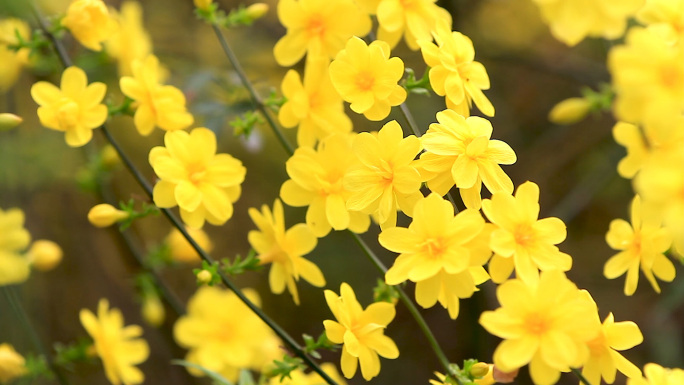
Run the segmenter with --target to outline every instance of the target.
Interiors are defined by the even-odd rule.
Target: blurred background
[[[558,216],[568,225],[568,238],[559,248],[574,257],[573,269],[567,274],[579,287],[588,289],[598,304],[602,320],[612,311],[617,321],[632,320],[640,326],[646,341],[625,355],[640,368],[649,361],[672,367],[684,363],[682,327],[684,319],[684,279],[662,284],[663,294],[657,295],[642,276],[635,296],[623,296],[624,277],[608,281],[602,274],[604,262],[615,253],[603,239],[612,218],[628,218],[628,205],[633,195],[630,182],[617,176],[616,164],[625,153],[612,139],[613,118],[608,114],[592,116],[573,126],[557,126],[548,122],[547,113],[559,100],[578,95],[583,85],[595,89],[610,79],[604,63],[610,43],[592,38],[571,49],[551,37],[531,0],[453,0],[438,2],[453,14],[454,28],[473,39],[477,60],[485,64],[493,87],[485,92],[496,108],[493,138],[508,142],[517,153],[518,163],[504,168],[516,186],[530,179],[541,187],[541,217]],[[39,334],[48,346],[88,336],[77,319],[80,308],[95,309],[100,297],[122,310],[127,324],[140,324],[151,347],[151,356],[141,367],[149,384],[210,384],[210,380],[192,378],[180,367],[168,365],[171,359],[184,357],[185,352],[172,341],[172,328],[177,316],[167,305],[165,323],[157,329],[146,324],[140,314],[141,299],[134,278],[142,270],[116,228],[96,229],[85,219],[89,209],[102,201],[98,194],[80,187],[78,181],[104,137],[96,130],[94,142],[79,150],[67,147],[62,133],[42,128],[28,89],[38,79],[58,83],[58,62],[48,62],[24,70],[14,86],[0,95],[0,112],[12,112],[24,117],[24,123],[15,130],[0,133],[0,209],[19,207],[26,213],[26,226],[33,238],[57,241],[64,251],[64,261],[50,273],[33,272],[28,282],[15,288]],[[217,259],[248,253],[247,232],[255,227],[247,214],[247,208],[273,204],[282,183],[288,178],[284,166],[287,156],[266,125],[257,127],[248,140],[235,137],[228,122],[252,108],[210,27],[195,17],[191,0],[142,0],[144,23],[160,61],[169,69],[168,82],[184,90],[197,125],[209,127],[217,133],[220,152],[228,152],[245,164],[248,173],[233,218],[222,227],[206,226]],[[488,281],[470,299],[461,301],[461,313],[454,322],[440,306],[422,312],[451,361],[460,364],[467,357],[489,362],[498,339],[487,334],[476,321],[482,311],[496,308],[495,285]],[[251,27],[234,28],[224,33],[260,93],[265,96],[278,88],[287,69],[276,65],[271,48],[286,31],[276,19],[276,1],[267,1],[272,9]],[[269,293],[266,269],[235,278],[240,286],[258,289],[265,310],[296,338],[306,333],[317,336],[323,331],[322,320],[332,318],[320,290],[300,281],[301,306],[295,306],[289,296]],[[308,257],[324,271],[328,288],[338,292],[341,281],[350,283],[364,307],[372,301],[372,289],[380,275],[344,231],[319,240],[317,248]],[[396,360],[382,360],[382,374],[372,381],[377,384],[425,384],[441,367],[403,305],[397,306],[397,316],[386,332],[397,344],[402,355]],[[160,129],[144,139],[137,134],[129,117],[116,117],[107,124],[150,182],[155,177],[146,157],[151,148],[162,143],[163,133]],[[121,102],[115,63],[104,54],[84,50],[67,34],[64,39],[69,51],[92,80],[108,83],[108,98],[116,104]],[[161,215],[137,221],[128,232],[142,255],[158,248],[172,227]],[[9,342],[22,354],[36,350],[4,298],[0,296],[0,343]],[[184,303],[197,290],[191,264],[180,264],[159,271],[176,295]],[[423,132],[435,120],[435,113],[445,108],[443,97],[410,95],[407,103]],[[117,167],[107,182],[116,200],[147,199],[125,168]],[[68,376],[71,384],[107,384],[100,365],[78,364]],[[24,0],[1,0],[0,17],[20,17],[37,26]],[[402,42],[393,52],[420,76],[426,69],[419,52],[410,52]],[[379,248],[376,228],[363,235],[389,267],[395,256]],[[68,0],[43,0],[41,8],[46,16],[64,13]],[[378,130],[384,122],[370,122],[350,112],[356,131]],[[286,208],[286,226],[304,221],[305,208]],[[220,9],[229,10],[241,3],[220,0]],[[339,364],[339,353],[324,353],[324,359]],[[562,376],[561,384],[575,384],[578,380],[569,374]],[[531,383],[524,368],[516,383]],[[397,110],[388,117],[406,125]],[[366,383],[358,374],[349,384]],[[106,0],[107,4],[118,9],[120,1]],[[286,133],[294,144],[294,129]],[[413,284],[405,289],[413,297]],[[626,382],[618,375],[617,385]]]

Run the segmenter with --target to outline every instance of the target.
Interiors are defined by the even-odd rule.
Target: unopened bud
[[[90,209],[88,215],[88,219],[91,224],[97,227],[103,228],[111,225],[121,220],[125,219],[129,217],[129,213],[121,210],[117,209],[111,205],[107,204],[99,204]]]
[[[471,367],[470,372],[473,377],[482,377],[486,376],[489,372],[490,368],[489,364],[482,362],[478,362]]]
[[[197,8],[204,11],[209,10],[209,8],[211,5],[213,1],[214,0],[194,0],[194,3]]]
[[[269,8],[268,4],[264,3],[256,3],[247,7],[245,11],[247,16],[253,21],[258,19],[264,16],[268,12]]]
[[[117,152],[112,145],[107,145],[102,148],[101,153],[102,163],[106,168],[110,169],[117,165],[121,163],[121,160]]]
[[[146,322],[152,326],[157,327],[161,326],[164,321],[165,317],[165,310],[163,305],[157,295],[148,295],[145,299],[142,305],[141,313],[143,318]]]
[[[207,270],[201,270],[201,271],[197,273],[196,278],[197,276],[197,281],[202,284],[207,284],[211,282],[213,277],[212,278],[212,273]]]
[[[47,240],[36,240],[31,246],[27,253],[27,257],[34,268],[35,268],[41,271],[48,271],[53,269],[61,262],[63,255],[61,248],[54,242]]]
[[[550,112],[548,117],[551,122],[563,125],[567,125],[575,123],[583,119],[589,112],[592,104],[584,98],[575,97],[573,98],[565,99],[554,106]]]
[[[25,364],[25,359],[20,354],[16,352],[12,345],[3,342],[0,346],[0,383],[4,384],[10,382],[15,379],[21,377],[27,373],[27,370]]]
[[[5,131],[10,130],[16,127],[23,122],[23,119],[19,116],[9,113],[0,113],[0,131]]]

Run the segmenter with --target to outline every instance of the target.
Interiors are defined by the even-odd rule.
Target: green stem
[[[249,80],[238,59],[228,44],[221,30],[216,24],[212,24],[212,27],[217,37],[224,52],[244,86],[250,94],[253,102],[265,118],[279,141],[285,150],[290,156],[294,153],[294,149],[282,132],[266,107],[266,105]]]
[[[577,376],[581,383],[582,383],[585,385],[591,385],[591,383],[582,375],[581,371],[575,368],[571,368],[571,371]]]
[[[441,364],[445,369],[447,373],[450,373],[450,363],[425,320],[420,313],[413,302],[402,288],[396,285],[395,288],[398,292],[401,300],[407,308],[411,314],[428,341],[428,342]],[[377,256],[363,240],[359,235],[351,231],[348,231],[374,265],[383,275],[387,272],[387,269]]]
[[[45,359],[50,369],[55,375],[58,381],[62,385],[68,385],[68,381],[57,368],[52,358],[49,354],[47,349],[40,339],[17,295],[13,288],[9,286],[2,286],[2,290],[11,307],[19,320],[19,322],[25,330],[35,347]]]

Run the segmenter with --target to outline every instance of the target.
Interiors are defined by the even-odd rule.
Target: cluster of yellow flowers
[[[511,374],[528,364],[534,384],[555,384],[563,373],[579,368],[591,384],[614,383],[617,370],[627,376],[629,385],[681,384],[684,372],[649,364],[643,372],[620,353],[644,341],[639,327],[631,321],[617,321],[611,312],[601,324],[598,306],[587,291],[580,289],[564,275],[572,267],[572,258],[557,247],[566,239],[566,224],[556,217],[540,218],[540,186],[529,181],[516,186],[501,166],[514,164],[518,156],[508,144],[494,138],[490,120],[470,115],[473,103],[484,116],[494,116],[495,108],[483,92],[491,86],[485,66],[476,61],[471,39],[452,29],[451,17],[432,0],[279,0],[277,16],[287,31],[272,50],[278,65],[293,66],[306,56],[303,75],[290,68],[280,86],[286,99],[277,116],[283,127],[297,128],[298,147],[284,165],[288,175],[273,206],[247,210],[257,229],[246,235],[261,265],[271,264],[268,279],[272,293],[289,292],[295,304],[301,303],[296,283],[302,279],[319,288],[327,285],[322,270],[306,257],[331,230],[365,233],[373,220],[380,226],[379,245],[398,255],[383,277],[387,286],[415,282],[415,301],[425,309],[440,304],[453,320],[459,316],[460,300],[471,297],[490,278],[497,285],[498,308],[481,314],[479,324],[490,333],[503,339],[491,358],[498,371]],[[616,93],[614,139],[629,151],[618,167],[621,176],[633,179],[636,193],[631,209],[631,222],[613,220],[605,241],[620,252],[607,261],[603,274],[610,279],[627,273],[624,293],[635,293],[640,269],[659,293],[657,280],[673,281],[676,268],[665,254],[669,249],[684,258],[684,12],[679,0],[627,1],[535,0],[555,37],[572,46],[588,36],[622,37],[632,15],[644,25],[628,29],[624,43],[611,50],[608,63]],[[186,131],[194,122],[181,89],[164,84],[168,74],[152,51],[151,41],[143,26],[141,5],[126,1],[118,14],[109,11],[102,0],[73,0],[61,22],[85,48],[105,51],[118,60],[121,93],[130,101],[138,134],[148,136],[157,126],[166,131],[163,145],[150,149],[148,160],[158,179],[153,188],[153,202],[161,209],[177,207],[191,234],[206,251],[212,248],[211,240],[200,230],[205,224],[224,225],[232,216],[247,171],[240,160],[219,151],[215,132],[203,126]],[[185,360],[235,381],[242,369],[267,371],[282,354],[278,337],[234,293],[206,285],[197,290],[173,330],[176,343],[189,350]],[[342,282],[339,294],[325,289],[324,298],[335,320],[322,321],[328,341],[342,345],[340,364],[342,375],[351,380],[359,368],[367,382],[380,374],[380,356],[393,360],[400,355],[395,342],[385,333],[396,314],[394,303],[376,302],[363,309],[350,285]],[[43,80],[30,89],[42,125],[63,132],[69,147],[85,146],[111,114],[102,102],[108,89],[102,82],[89,83],[84,70],[74,66],[63,71],[60,88]],[[96,315],[84,308],[79,317],[104,365],[106,377],[113,385],[143,383],[144,375],[137,366],[151,354],[138,325],[124,326],[123,315],[102,299]],[[385,120],[409,95],[401,84],[405,63],[390,53],[402,37],[410,49],[421,51],[431,87],[446,103],[424,134],[406,135],[397,120],[384,121],[380,129],[355,133],[343,105],[372,122]],[[40,240],[24,253],[30,242],[21,210],[0,211],[0,286],[25,281],[32,265],[42,270],[54,266],[62,255],[55,245]],[[23,359],[5,344],[0,345],[0,382],[22,374]],[[129,218],[130,213],[105,204],[93,207],[87,219],[102,228]],[[0,25],[0,57],[12,57],[7,74],[0,73],[0,90],[25,62],[22,51],[7,53],[4,46],[15,44]],[[176,261],[197,261],[197,254],[176,230],[166,240]],[[307,207],[305,222],[286,228],[282,200],[292,207]],[[280,384],[319,384],[321,377],[295,370]],[[157,296],[146,302],[147,318],[159,324],[160,305]],[[444,196],[456,187],[466,208],[459,212]],[[210,1],[194,1],[202,13],[217,10]],[[335,368],[324,364],[323,370],[344,385]],[[253,304],[261,303],[256,292],[246,288],[245,295]],[[397,226],[400,211],[410,218],[407,227]],[[202,269],[204,283],[213,281],[212,273]],[[377,40],[371,32],[373,14],[377,20]],[[25,33],[22,23],[11,21],[22,37]],[[492,196],[482,199],[483,184]],[[452,380],[438,373],[439,384]],[[425,183],[430,192],[426,197],[421,190]],[[204,372],[188,368],[194,376]]]

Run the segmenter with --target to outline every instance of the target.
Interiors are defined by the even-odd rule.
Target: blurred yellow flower
[[[166,242],[169,247],[172,259],[177,262],[188,263],[193,263],[201,261],[200,257],[197,252],[182,234],[179,230],[174,227],[166,237]],[[190,234],[196,243],[205,251],[209,254],[213,249],[213,244],[206,232],[201,229],[194,229],[186,226],[186,231]]]
[[[305,54],[309,57],[322,57],[326,59],[334,58],[340,50],[344,48],[345,43],[351,36],[365,36],[370,31],[371,25],[370,17],[364,13],[353,0],[279,0],[277,9],[279,21],[287,28],[287,34],[277,42],[274,48],[274,55],[277,63],[282,66],[291,66],[297,63]]]
[[[147,294],[143,300],[141,310],[141,314],[144,320],[151,326],[158,327],[162,325],[164,321],[165,317],[165,308],[158,295],[154,294]]]
[[[193,0],[194,2],[195,7],[196,7],[201,10],[208,10],[211,5],[213,2],[213,0]]]
[[[29,25],[21,19],[10,18],[0,20],[0,64],[0,93],[4,93],[15,83],[19,76],[22,68],[28,63],[29,52],[29,48],[24,48],[16,52],[7,46],[19,43],[16,34],[17,32],[25,41],[29,41],[31,36]]]
[[[306,224],[298,224],[286,230],[282,203],[276,198],[272,212],[267,205],[263,205],[260,211],[251,207],[248,212],[251,218],[259,229],[248,232],[248,240],[253,249],[257,252],[261,264],[272,264],[269,274],[269,284],[272,292],[276,294],[282,293],[286,287],[292,296],[295,303],[299,305],[299,297],[296,284],[300,277],[316,287],[321,287],[325,285],[325,279],[317,265],[302,257],[314,250],[317,244],[317,238]]]
[[[454,185],[458,187],[463,201],[468,208],[479,209],[481,204],[481,187],[483,183],[492,193],[503,192],[510,194],[513,192],[513,184],[510,178],[502,169],[500,164],[511,165],[517,160],[516,155],[512,148],[503,141],[490,139],[493,129],[489,120],[478,117],[465,118],[452,110],[445,110],[437,113],[436,117],[439,123],[433,123],[421,138],[422,144],[426,151],[422,154],[418,163],[418,167],[430,190],[444,196]]]
[[[495,367],[504,372],[511,372],[529,363],[531,377],[535,384],[545,385],[557,383],[561,371],[566,372],[583,365],[589,356],[589,349],[586,344],[596,337],[600,331],[600,324],[597,319],[597,307],[587,292],[580,290],[558,270],[543,271],[539,279],[530,285],[519,279],[508,280],[497,288],[497,298],[501,306],[496,310],[482,312],[479,323],[490,333],[504,339],[495,350],[493,358]]]
[[[87,216],[89,222],[94,226],[101,228],[107,227],[112,225],[129,217],[130,213],[116,208],[112,205],[103,203],[95,206],[90,209]]]
[[[114,385],[128,385],[141,384],[144,380],[144,373],[134,366],[145,361],[149,355],[149,347],[146,341],[138,337],[142,336],[142,328],[137,325],[124,326],[124,320],[120,310],[115,308],[109,309],[109,302],[105,299],[101,299],[98,304],[97,316],[87,309],[82,309],[79,314],[81,323],[93,340],[95,349],[103,363],[107,379]]]
[[[279,347],[280,341],[269,327],[260,319],[231,291],[209,286],[202,286],[188,301],[187,314],[180,317],[174,326],[174,338],[180,346],[189,349],[186,360],[218,373],[230,381],[235,381],[241,368],[260,370],[275,359],[283,357]],[[257,305],[261,302],[258,295],[253,289],[243,289],[244,294]],[[196,376],[203,376],[203,372],[188,368],[189,372]]]
[[[439,96],[446,96],[447,107],[464,116],[469,116],[473,102],[484,115],[493,116],[495,111],[493,106],[482,91],[490,88],[490,81],[485,68],[481,63],[474,61],[475,52],[472,41],[466,36],[456,31],[452,32],[448,23],[442,21],[437,24],[433,33],[437,46],[430,40],[418,40],[424,60],[430,68],[429,77],[432,88]]]
[[[74,0],[67,9],[66,16],[62,19],[62,23],[82,45],[94,51],[100,51],[105,40],[109,39],[116,30],[116,23],[110,16],[107,8],[105,4],[102,0]]]
[[[388,285],[397,285],[409,280],[416,282],[416,302],[424,308],[432,307],[439,301],[443,307],[447,308],[452,319],[457,318],[459,311],[459,298],[468,298],[477,290],[476,285],[483,282],[477,278],[477,272],[471,274],[471,269],[474,265],[483,274],[482,265],[486,263],[490,253],[486,252],[484,258],[479,258],[470,249],[468,243],[476,238],[485,228],[485,221],[477,210],[467,209],[454,216],[454,208],[450,203],[437,194],[433,193],[416,203],[413,212],[413,219],[408,228],[394,227],[383,230],[379,236],[379,243],[388,250],[400,253],[385,275],[385,280]]]
[[[336,133],[349,133],[352,129],[352,122],[345,112],[342,99],[333,86],[328,73],[329,60],[320,58],[307,60],[303,83],[297,71],[289,69],[282,82],[282,92],[287,100],[280,108],[278,116],[280,122],[286,129],[298,126],[297,137],[298,146],[314,147],[316,142]]]
[[[684,2],[677,0],[646,0],[644,6],[637,12],[636,17],[638,21],[648,26],[652,31],[665,39],[669,43],[675,44],[684,40]]]
[[[621,219],[615,219],[610,224],[610,228],[606,236],[606,241],[611,248],[620,252],[609,259],[604,266],[604,276],[609,279],[613,279],[627,273],[624,288],[624,293],[629,296],[633,294],[637,288],[640,268],[656,292],[660,294],[660,288],[655,277],[670,283],[675,277],[675,268],[673,264],[664,254],[671,246],[672,238],[667,229],[662,227],[662,215],[650,205],[642,204],[640,197],[636,195],[633,200],[631,206],[631,224]]]
[[[638,367],[621,355],[618,351],[627,350],[643,342],[643,336],[637,325],[632,321],[615,322],[613,314],[611,312],[603,322],[599,335],[594,339],[588,342],[590,352],[590,356],[582,369],[582,373],[591,384],[601,384],[601,377],[606,383],[611,384],[614,382],[617,370],[624,374],[630,378],[636,378],[641,376],[641,372]]]
[[[674,117],[680,116],[684,110],[684,64],[684,41],[674,45],[668,44],[665,40],[649,30],[635,26],[628,32],[625,44],[611,48],[608,57],[608,67],[612,76],[613,87],[616,93],[614,112],[617,119],[634,124],[641,123],[648,125],[670,120]]]
[[[622,35],[627,25],[627,20],[634,15],[639,8],[644,4],[645,0],[596,0],[592,1],[580,0],[533,0],[539,7],[543,18],[549,26],[554,37],[570,46],[574,46],[587,36],[602,37],[609,39],[617,39]]]
[[[578,97],[573,97],[561,101],[555,105],[549,113],[548,118],[552,123],[564,125],[569,125],[581,121],[590,112],[591,104],[587,99]]]
[[[65,139],[67,144],[72,147],[79,147],[84,145],[92,139],[92,130],[102,125],[108,117],[107,107],[101,103],[106,93],[106,84],[99,82],[88,84],[87,77],[82,69],[73,66],[64,70],[61,80],[61,89],[50,83],[43,81],[35,83],[31,88],[31,95],[39,107],[37,113],[42,125],[50,129],[65,132]]]
[[[208,128],[195,128],[190,133],[183,131],[167,132],[164,138],[165,147],[157,146],[150,151],[149,162],[160,180],[155,184],[153,194],[155,204],[161,208],[169,208],[179,206],[182,220],[191,228],[201,228],[204,224],[205,220],[214,225],[222,225],[233,216],[233,203],[239,198],[241,191],[241,184],[245,178],[246,170],[240,161],[227,154],[216,154],[216,135]]]
[[[431,41],[432,39],[431,33],[436,25],[441,21],[451,26],[451,16],[449,12],[435,4],[437,0],[380,0],[377,6],[376,12],[379,25],[378,32],[378,39],[387,42],[391,47],[395,47],[403,35],[405,41],[411,50],[416,50],[419,48],[418,41],[422,40]]]
[[[395,121],[390,121],[383,126],[379,132],[375,133],[362,132],[356,136],[353,143],[353,151],[360,161],[349,169],[343,180],[343,187],[352,193],[347,200],[346,209],[376,215],[382,229],[396,226],[397,208],[402,210],[410,216],[414,205],[423,196],[419,190],[422,180],[418,171],[414,166],[414,159],[421,149],[420,140],[413,135],[404,138],[401,126]]]
[[[134,59],[131,65],[133,76],[123,76],[120,81],[120,88],[124,94],[137,102],[134,118],[135,127],[141,135],[146,136],[150,134],[156,125],[167,131],[172,131],[184,129],[190,126],[194,120],[193,116],[186,110],[186,100],[184,94],[176,87],[162,84],[163,73],[158,60],[154,55],[150,54],[145,59]]]
[[[3,342],[0,346],[0,383],[4,384],[21,377],[28,372],[25,363],[25,359],[20,354],[16,352],[12,345]]]
[[[326,138],[319,143],[316,150],[308,147],[300,147],[286,163],[286,168],[290,179],[283,183],[280,192],[281,197],[286,204],[297,207],[308,206],[306,217],[306,222],[315,235],[320,238],[326,236],[332,229],[339,230],[349,229],[357,233],[364,233],[370,225],[370,215],[357,211],[350,210],[345,206],[351,192],[344,188],[343,180],[349,169],[358,161],[352,150],[352,144],[354,136],[347,134],[337,134]]]
[[[542,271],[556,269],[562,271],[569,271],[572,265],[572,260],[571,256],[560,251],[556,245],[564,241],[567,234],[566,227],[561,219],[554,217],[538,219],[540,207],[539,202],[539,187],[534,183],[528,181],[519,186],[514,196],[510,194],[499,192],[492,194],[492,198],[483,200],[482,209],[487,218],[497,227],[491,234],[490,246],[495,254],[489,264],[489,272],[494,282],[499,283],[507,280],[515,267],[516,278],[521,279],[527,283],[531,283],[538,278],[537,268]]]
[[[29,249],[26,253],[26,257],[33,268],[35,268],[40,271],[48,271],[53,269],[61,262],[63,255],[62,249],[55,242],[47,240],[37,240],[32,243]]]
[[[368,120],[378,121],[384,119],[389,115],[392,106],[396,106],[404,102],[407,96],[406,90],[398,84],[403,75],[404,69],[404,62],[398,57],[390,57],[390,47],[385,41],[375,41],[368,45],[361,39],[354,36],[348,40],[344,49],[338,53],[334,60],[330,65],[330,77],[333,85],[345,101],[351,103],[350,108],[355,112],[364,115]]]
[[[341,366],[344,376],[349,379],[353,377],[360,362],[362,377],[368,382],[380,373],[380,363],[378,355],[392,360],[399,356],[399,352],[393,340],[383,334],[387,325],[395,318],[395,310],[394,305],[386,302],[376,302],[363,309],[357,300],[353,289],[346,283],[342,283],[339,296],[331,290],[325,290],[325,299],[336,321],[328,320],[323,321],[327,337],[332,343],[343,344],[341,359]]]
[[[0,286],[11,284],[21,283],[27,279],[30,273],[30,267],[29,260],[20,253],[29,245],[31,237],[27,230],[24,227],[24,212],[17,208],[13,208],[6,211],[0,210]]]
[[[627,385],[678,385],[684,383],[684,370],[679,368],[666,368],[654,363],[647,363],[644,367],[644,373],[645,377],[635,378],[629,378],[627,381]]]
[[[117,60],[118,76],[129,76],[133,74],[132,69],[132,64],[134,60],[142,60],[152,53],[152,42],[150,37],[143,24],[143,10],[141,4],[137,1],[126,0],[122,3],[119,13],[112,9],[112,16],[118,23],[118,28],[111,38],[106,41],[105,46],[105,50],[109,55]]]

